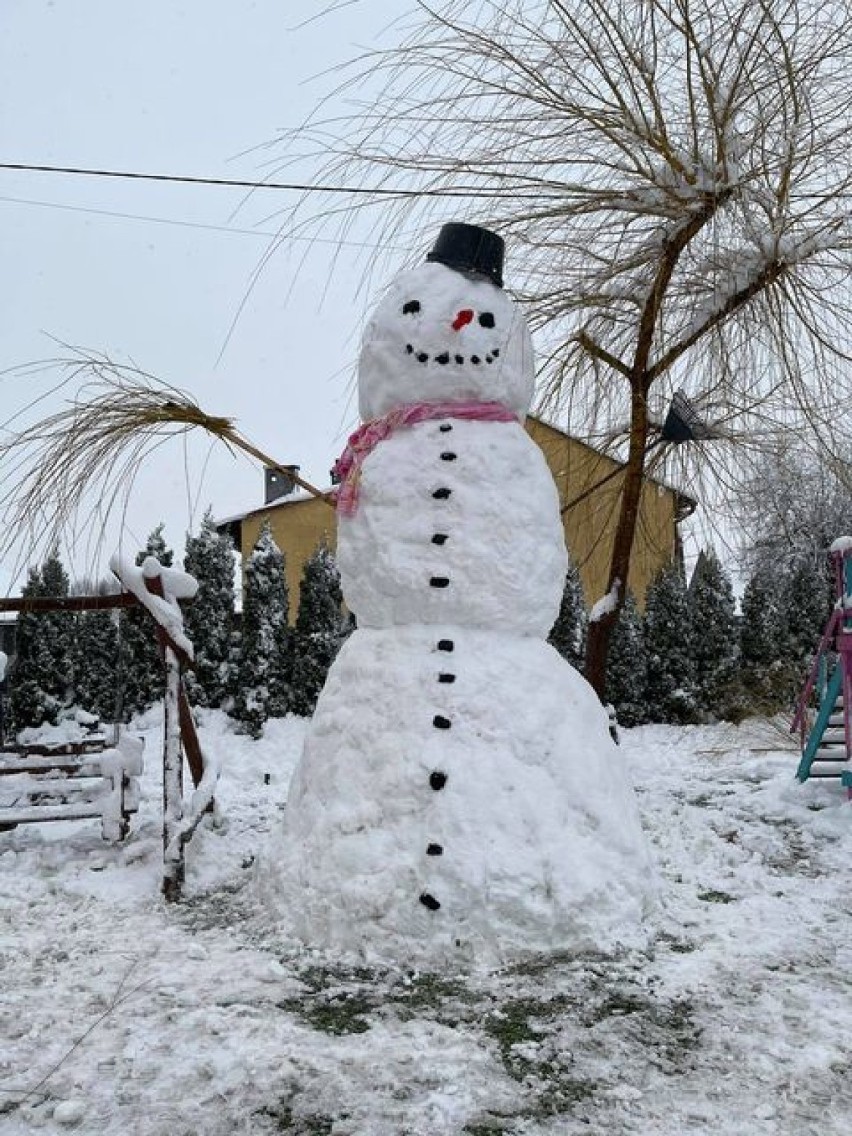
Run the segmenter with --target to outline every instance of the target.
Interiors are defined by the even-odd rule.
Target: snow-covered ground
[[[845,1136],[852,1121],[852,1083],[847,1050],[852,1031],[852,809],[835,783],[795,783],[796,752],[771,723],[684,729],[648,727],[626,733],[618,756],[632,769],[644,821],[663,879],[663,903],[653,950],[620,956],[540,957],[495,973],[375,971],[293,948],[267,919],[256,887],[257,860],[280,813],[305,727],[300,719],[271,722],[261,743],[234,736],[221,714],[206,715],[201,739],[222,760],[221,827],[199,830],[190,848],[186,901],[167,907],[160,898],[159,716],[153,712],[143,723],[147,739],[142,808],[124,845],[103,844],[98,821],[24,827],[0,835],[0,1132],[13,1136],[32,1131],[141,1136],[217,1136],[236,1133],[293,1133],[299,1136],[411,1136],[602,1133],[668,1136],[721,1131],[734,1136]]]

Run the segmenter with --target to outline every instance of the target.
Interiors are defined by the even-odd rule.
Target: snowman
[[[394,279],[365,331],[359,364],[359,408],[364,425],[353,435],[338,465],[338,560],[345,599],[358,623],[330,670],[292,780],[283,827],[273,846],[272,893],[296,935],[312,946],[357,953],[361,958],[433,963],[450,958],[498,963],[530,952],[611,948],[643,942],[652,878],[634,798],[604,710],[591,688],[545,640],[559,610],[567,560],[556,489],[542,454],[522,428],[534,385],[532,343],[522,314],[502,289],[503,241],[488,230],[464,224],[445,224],[426,262]]]

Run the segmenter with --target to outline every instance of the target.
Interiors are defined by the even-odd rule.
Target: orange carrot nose
[[[470,309],[462,309],[457,314],[452,324],[453,330],[458,331],[473,320],[474,312]]]

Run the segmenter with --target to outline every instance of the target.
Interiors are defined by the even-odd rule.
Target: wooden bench
[[[48,745],[23,747],[26,751],[0,751],[0,831],[12,829],[21,824],[101,818],[103,839],[111,841],[122,840],[128,833],[130,815],[139,808],[139,778],[143,768],[143,739],[124,735],[115,747],[91,753],[91,743],[77,743],[52,747]]]

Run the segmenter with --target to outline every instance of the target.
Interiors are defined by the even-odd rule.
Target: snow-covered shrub
[[[694,722],[697,717],[694,689],[694,671],[689,646],[689,621],[686,586],[682,570],[678,564],[672,564],[660,571],[649,586],[647,593],[644,625],[647,666],[646,702],[650,721],[680,724]]]
[[[208,707],[221,707],[230,684],[230,657],[235,605],[234,590],[234,555],[232,541],[228,536],[217,532],[210,511],[204,515],[198,535],[187,536],[184,569],[198,581],[198,591],[193,601],[187,605],[184,614],[186,631],[194,646],[194,669],[186,673],[186,683],[191,700],[196,704]]]
[[[741,683],[747,714],[770,714],[789,707],[799,680],[799,666],[793,665],[787,654],[782,611],[783,596],[781,591],[779,573],[773,573],[764,565],[758,565],[750,576],[745,586],[741,602],[741,615],[739,639]]]
[[[582,672],[584,646],[587,618],[582,586],[578,570],[570,555],[559,613],[548,637],[550,644],[574,667]]]
[[[618,724],[625,727],[632,727],[648,721],[648,710],[646,700],[647,676],[647,656],[643,630],[643,622],[632,592],[628,591],[613,632],[607,661],[606,684],[606,696],[609,703],[614,707]]]
[[[741,716],[737,709],[740,703],[737,694],[738,670],[738,644],[736,630],[735,603],[731,581],[714,551],[708,550],[699,557],[688,591],[689,615],[689,644],[694,672],[694,687],[697,706],[703,717],[712,720]]]
[[[291,707],[294,713],[304,716],[312,714],[329,669],[350,628],[342,612],[342,596],[339,574],[334,557],[325,544],[321,543],[306,563],[300,585],[300,600],[293,641],[292,694]]]
[[[262,735],[264,722],[271,716],[283,716],[290,708],[290,632],[288,624],[289,595],[285,572],[285,557],[273,538],[270,527],[266,522],[245,565],[240,655],[233,700],[233,713],[242,731],[258,739]]]
[[[783,657],[787,660],[799,677],[800,681],[804,679],[831,611],[832,591],[827,555],[822,555],[817,558],[804,552],[787,564],[780,588],[780,601],[783,635]]]
[[[11,678],[10,714],[14,730],[56,722],[59,711],[73,700],[73,647],[74,617],[68,612],[22,613],[18,616],[15,666]],[[55,551],[47,559],[41,568],[30,569],[28,580],[21,593],[26,597],[63,597],[68,595],[69,579]]]
[[[108,610],[95,610],[80,613],[77,619],[74,641],[75,675],[75,701],[77,705],[103,721],[112,721],[116,718],[119,679],[118,670],[118,639],[117,620],[114,613]]]

